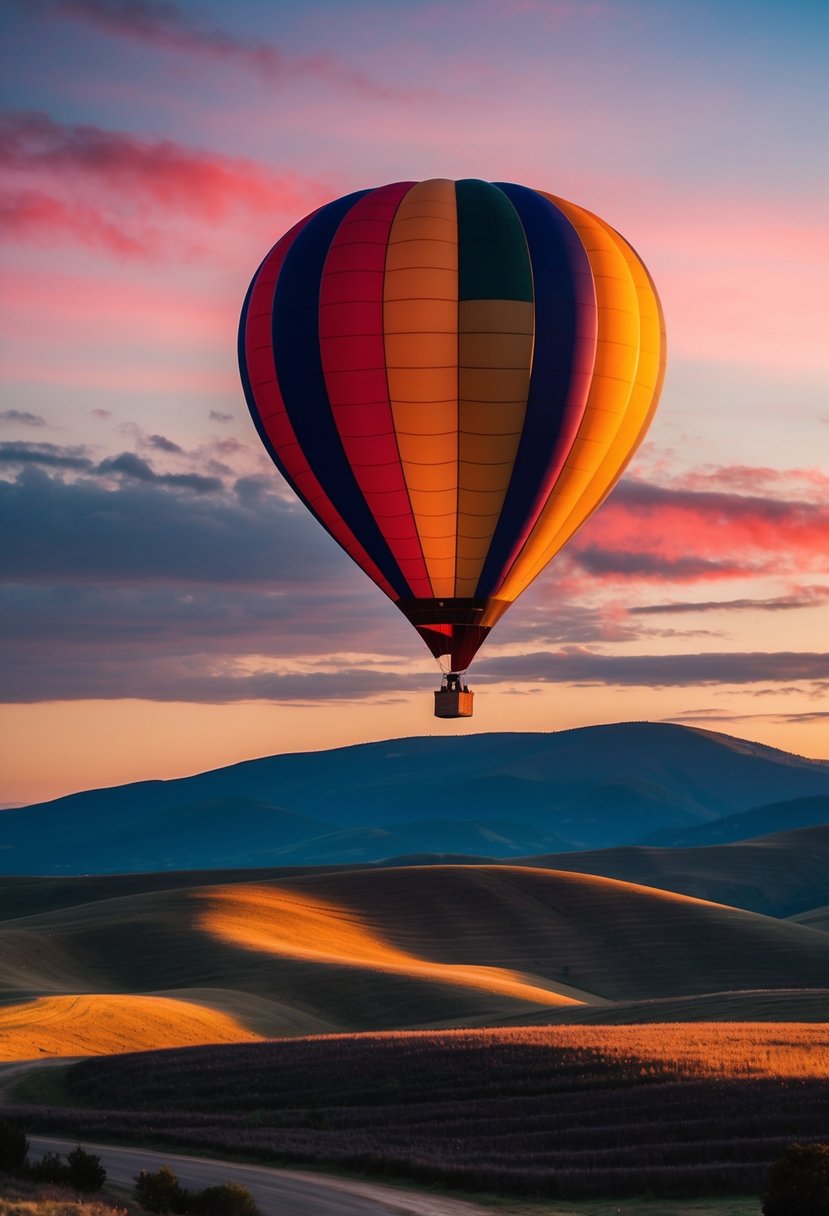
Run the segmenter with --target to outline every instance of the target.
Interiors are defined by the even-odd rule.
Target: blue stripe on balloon
[[[530,188],[508,183],[494,183],[504,192],[518,213],[527,240],[533,276],[535,315],[534,351],[524,426],[505,499],[476,590],[476,597],[491,596],[505,572],[512,547],[524,524],[540,506],[539,500],[559,436],[570,392],[579,328],[579,310],[593,298],[592,270],[586,253],[573,225],[559,209]]]
[[[285,257],[276,286],[272,330],[276,372],[286,411],[306,460],[340,516],[402,599],[413,595],[365,501],[350,466],[335,424],[326,389],[319,344],[319,292],[325,260],[339,224],[355,203],[370,191],[359,191],[324,206],[299,233]]]
[[[306,507],[314,513],[310,505],[294,484],[280,458],[277,450],[272,443],[262,422],[251,383],[246,358],[246,325],[251,297],[259,274],[266,257],[254,276],[248,288],[241,311],[237,343],[238,360],[241,380],[246,401],[250,414],[258,435],[262,443],[276,467]]]

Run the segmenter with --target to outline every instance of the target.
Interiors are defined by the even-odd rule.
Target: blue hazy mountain
[[[654,843],[676,846],[696,846],[720,844],[783,831],[793,826],[806,827],[829,823],[829,796],[824,795],[771,802],[726,816],[711,822],[677,832],[661,833]]]
[[[375,861],[401,853],[469,853],[498,858],[588,850],[683,838],[764,804],[829,796],[829,762],[809,760],[728,736],[670,724],[625,723],[550,733],[483,734],[460,737],[415,737],[316,752],[264,757],[177,780],[142,782],[74,794],[54,801],[0,812],[0,873],[68,874]],[[803,826],[794,819],[773,828]]]

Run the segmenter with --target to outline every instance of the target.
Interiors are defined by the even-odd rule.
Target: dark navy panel
[[[332,413],[326,390],[319,345],[319,300],[321,279],[326,256],[339,224],[354,204],[370,191],[358,191],[323,207],[297,236],[285,257],[276,287],[272,331],[277,378],[287,414],[307,461],[338,513],[400,597],[413,595],[362,495],[347,458]]]
[[[240,376],[246,401],[251,417],[259,437],[275,466],[296,495],[311,512],[316,515],[305,498],[298,490],[283,464],[262,423],[249,376],[246,355],[246,323],[250,301],[259,272],[270,254],[269,253],[260,265],[248,288],[241,311],[237,342],[237,351]]]
[[[518,213],[528,245],[533,278],[535,313],[534,350],[524,427],[504,503],[476,591],[477,597],[489,597],[499,586],[517,539],[539,512],[550,491],[550,469],[561,456],[562,444],[585,407],[588,376],[592,370],[591,340],[595,349],[596,305],[590,262],[575,228],[561,211],[532,189],[508,183],[495,183]]]
[[[493,184],[475,179],[456,181],[458,248],[458,301],[484,299],[504,299],[530,302],[533,298],[533,285],[524,232],[514,209],[501,191]]]

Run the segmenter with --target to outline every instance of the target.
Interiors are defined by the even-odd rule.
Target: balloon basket
[[[462,718],[468,718],[473,716],[473,705],[474,693],[470,691],[459,675],[452,673],[444,678],[441,688],[434,693],[435,702],[434,709],[434,716],[441,719]]]

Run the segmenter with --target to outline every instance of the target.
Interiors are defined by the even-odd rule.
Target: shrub
[[[158,1214],[183,1213],[189,1210],[190,1202],[190,1194],[181,1187],[176,1176],[168,1166],[163,1166],[156,1172],[141,1171],[135,1180],[134,1197],[141,1207],[150,1212]]]
[[[763,1216],[792,1216],[793,1212],[800,1216],[829,1216],[829,1144],[817,1143],[804,1145],[795,1143],[788,1146],[770,1168],[762,1201]]]
[[[39,1161],[30,1165],[27,1172],[29,1177],[36,1182],[61,1184],[68,1182],[69,1168],[57,1153],[46,1153]]]
[[[249,1190],[242,1185],[234,1182],[228,1182],[221,1185],[206,1188],[195,1196],[192,1201],[191,1210],[194,1216],[259,1216],[259,1210]]]
[[[0,1172],[16,1172],[24,1167],[29,1147],[27,1138],[23,1129],[18,1123],[8,1120],[0,1120]]]
[[[70,1185],[76,1189],[88,1193],[98,1192],[103,1186],[106,1180],[106,1173],[99,1156],[84,1151],[80,1145],[67,1154],[67,1179]]]

